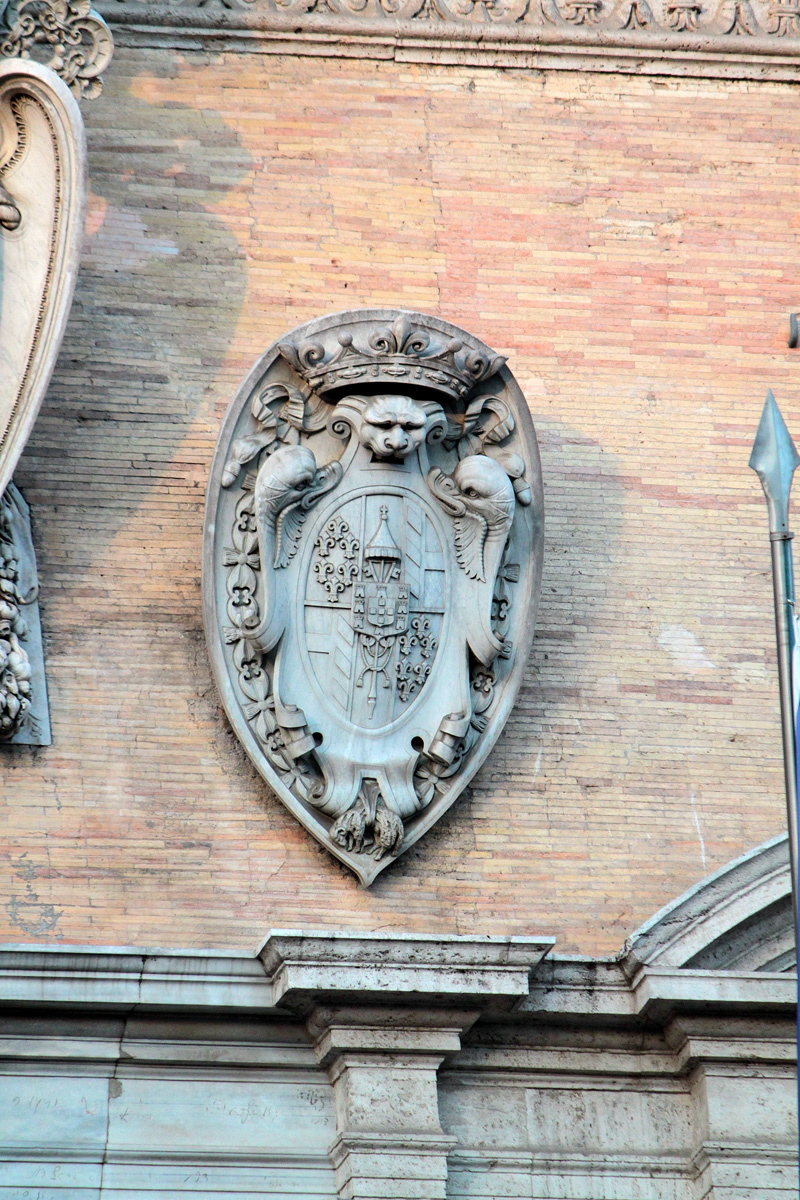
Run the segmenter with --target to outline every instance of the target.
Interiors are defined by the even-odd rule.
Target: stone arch
[[[791,900],[791,883],[787,834],[782,834],[763,843],[704,879],[655,914],[628,939],[625,949],[628,960],[641,965],[704,970],[727,970],[751,972],[792,971],[796,966]]]

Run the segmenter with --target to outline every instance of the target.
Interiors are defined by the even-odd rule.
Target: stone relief
[[[38,609],[38,584],[29,510],[20,492],[12,482],[0,498],[0,742],[41,745],[51,744]]]
[[[72,301],[84,227],[86,180],[86,152],[83,125],[75,98],[51,69],[33,61],[0,58],[0,741],[49,744],[49,727],[35,593],[35,565],[24,503],[10,480],[33,426],[53,370]],[[20,5],[14,12],[31,9],[20,21],[21,37],[34,36],[32,5]],[[20,591],[18,572],[30,580]]]
[[[33,59],[52,69],[70,88],[76,97],[95,98],[102,90],[101,72],[109,65],[113,51],[113,39],[107,23],[91,6],[89,0],[0,0],[0,55],[11,58]]]
[[[597,46],[655,45],[655,40],[689,49],[694,40],[698,53],[707,50],[707,39],[727,43],[730,53],[754,53],[759,39],[800,37],[800,8],[794,0],[717,0],[709,5],[697,0],[170,0],[99,0],[101,10],[122,29],[146,11],[151,27],[184,26],[188,12],[201,27],[219,23],[223,13],[225,28],[271,28],[279,17],[308,18],[308,27],[352,20],[364,25],[425,26],[433,32],[442,27],[476,25],[500,32],[505,27],[538,39],[537,32],[580,30],[580,43],[585,49],[593,37]],[[180,21],[173,19],[176,8],[183,14]],[[624,62],[614,68],[625,69]]]
[[[532,637],[541,563],[542,495],[535,436],[525,402],[503,359],[455,326],[422,314],[364,310],[326,317],[300,328],[265,353],[233,401],[220,436],[209,489],[204,570],[205,611],[212,662],[231,723],[258,768],[293,814],[367,884],[449,808],[491,749],[512,706]]]

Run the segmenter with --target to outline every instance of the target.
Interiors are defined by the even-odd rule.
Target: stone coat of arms
[[[513,705],[533,633],[542,554],[542,496],[537,444],[526,404],[504,360],[472,336],[442,320],[416,313],[367,310],[330,315],[301,327],[266,351],[231,404],[221,433],[209,486],[204,574],[205,612],[212,663],[230,721],[258,769],[295,817],[367,885],[448,809],[489,753]]]

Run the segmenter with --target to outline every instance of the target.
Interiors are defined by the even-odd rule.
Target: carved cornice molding
[[[102,90],[101,72],[109,65],[113,51],[113,39],[106,21],[91,7],[90,0],[0,0],[0,55],[10,58],[33,59],[56,72],[77,98],[94,99]]]
[[[579,69],[633,73],[789,80],[800,79],[800,2],[796,0],[468,0],[210,0],[99,0],[99,8],[114,27],[117,41],[123,45],[394,59],[398,61],[550,69]]]

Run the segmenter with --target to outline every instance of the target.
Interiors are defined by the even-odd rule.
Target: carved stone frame
[[[53,371],[71,307],[82,247],[87,192],[85,131],[78,104],[64,83],[49,69],[29,60],[0,60],[0,181],[8,190],[21,212],[19,228],[1,233],[6,258],[19,245],[21,256],[25,254],[25,238],[33,232],[34,221],[47,228],[50,250],[40,289],[21,292],[19,281],[13,296],[14,306],[27,305],[31,312],[22,331],[17,324],[7,335],[0,307],[0,338],[24,336],[28,348],[25,361],[14,365],[5,381],[0,379],[0,494],[5,490],[36,419]],[[24,105],[32,105],[48,132],[48,142],[37,145],[26,128]],[[36,180],[53,167],[55,171],[54,205],[45,212]]]
[[[0,627],[0,744],[47,745],[51,742],[38,604],[38,582],[28,506],[10,481],[35,422],[53,372],[71,306],[83,240],[87,189],[85,132],[78,105],[69,89],[51,69],[33,61],[0,58],[0,589],[3,600]]]
[[[203,560],[203,607],[211,665],[229,720],[248,754],[265,780],[304,827],[333,854],[348,865],[366,886],[373,881],[387,861],[377,862],[365,854],[350,853],[333,842],[322,819],[317,819],[278,779],[265,760],[263,750],[243,714],[240,697],[235,693],[219,632],[228,619],[220,612],[216,579],[224,530],[216,528],[217,501],[222,491],[223,475],[242,410],[267,369],[281,356],[277,342],[259,358],[236,393],[221,428],[210,474],[207,498]],[[488,757],[509,716],[525,672],[534,631],[541,576],[543,537],[543,493],[537,441],[524,396],[510,371],[504,365],[498,376],[515,401],[515,412],[522,417],[515,428],[524,447],[533,502],[527,512],[531,512],[533,552],[521,568],[517,594],[526,610],[524,621],[514,636],[514,655],[486,736],[474,747],[458,776],[458,786],[435,798],[415,816],[403,843],[403,852],[419,840],[451,806]],[[323,317],[280,339],[283,345],[298,336],[309,338],[358,321],[390,322],[398,317],[398,310],[352,310]],[[473,336],[434,316],[410,313],[405,315],[448,339],[457,331],[467,348],[492,356],[494,352]]]

